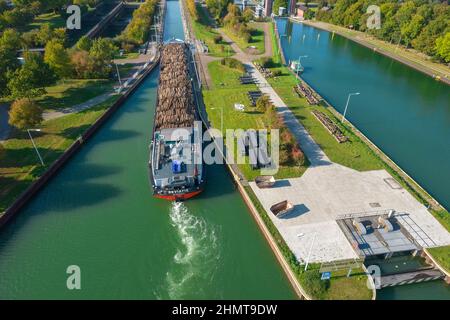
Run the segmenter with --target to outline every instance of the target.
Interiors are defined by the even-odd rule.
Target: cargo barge
[[[150,150],[149,173],[154,196],[160,198],[174,201],[185,200],[195,196],[203,191],[205,182],[202,155],[203,150],[202,135],[202,124],[199,117],[194,94],[190,67],[191,57],[189,46],[183,42],[172,42],[164,45],[161,52],[159,84],[154,119],[152,139]]]

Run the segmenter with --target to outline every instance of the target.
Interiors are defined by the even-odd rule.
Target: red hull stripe
[[[195,196],[202,192],[204,190],[199,190],[195,191],[183,194],[171,195],[166,195],[156,194],[154,195],[155,197],[171,201],[182,200],[186,200]]]

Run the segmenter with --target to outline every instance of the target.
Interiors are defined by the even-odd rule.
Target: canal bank
[[[366,136],[445,207],[450,203],[450,199],[445,186],[445,177],[450,176],[450,168],[445,165],[450,153],[445,137],[450,136],[450,106],[448,98],[449,89],[445,84],[437,82],[410,68],[339,36],[298,23],[293,23],[285,19],[276,21],[281,35],[282,47],[287,60],[297,60],[300,55],[309,55],[301,61],[305,68],[302,78],[339,112],[343,112],[348,93],[353,92],[360,92],[360,96],[352,98],[346,117],[352,123]],[[341,81],[334,81],[338,76]],[[411,141],[415,143],[404,143]]]
[[[301,55],[312,52],[310,47],[314,47],[314,54],[311,58],[308,54],[305,60],[302,59],[302,63],[305,67],[305,70],[302,76],[307,82],[311,84],[311,82],[307,80],[306,75],[310,75],[320,69],[322,65],[317,65],[317,63],[324,64],[328,67],[328,73],[333,72],[334,79],[340,76],[340,73],[344,73],[348,70],[345,68],[338,68],[337,63],[326,63],[323,58],[327,58],[325,54],[327,50],[332,51],[333,44],[331,42],[337,38],[334,35],[324,36],[323,32],[318,31],[311,28],[290,23],[280,23],[280,19],[277,24],[283,31],[281,39],[283,40],[283,50],[287,57],[291,61],[296,60]],[[363,75],[368,68],[356,69],[351,70],[352,73],[360,73],[359,78],[358,76],[359,81],[363,81]],[[312,87],[323,96],[328,94],[328,92],[320,91],[320,81],[317,81],[318,85]],[[340,52],[337,61],[343,60],[344,52]],[[435,285],[444,287],[448,287],[442,282],[435,282]],[[374,55],[369,52],[367,54],[366,62]],[[315,61],[313,65],[308,64],[310,58]],[[407,295],[399,295],[399,298],[407,298]],[[303,31],[295,33],[297,27]],[[348,49],[350,45],[346,43],[344,49]],[[321,45],[319,44],[325,40],[325,45]],[[371,81],[372,79],[368,77],[367,81]],[[381,292],[381,297],[383,296],[383,292],[384,288]],[[316,77],[323,76],[315,74]],[[412,286],[405,286],[410,289]],[[362,57],[364,55],[358,55],[358,57]],[[366,142],[371,142],[367,138]],[[336,87],[340,84],[335,83]],[[325,79],[325,84],[328,79]],[[438,296],[437,296],[437,298],[443,298]]]
[[[166,298],[217,299],[294,299],[296,296],[263,237],[248,214],[246,207],[223,166],[208,167],[208,184],[204,193],[197,198],[182,204],[174,204],[152,198],[147,174],[148,150],[155,102],[158,73],[154,72],[100,130],[39,194],[22,211],[19,216],[3,229],[0,235],[0,298],[57,298],[62,299],[85,298],[162,299]],[[183,38],[178,1],[167,1],[168,18],[165,25],[165,39]],[[74,264],[80,266],[82,273],[82,291],[70,291],[66,289],[66,267]]]
[[[449,71],[445,71],[445,68],[438,65],[425,65],[423,61],[413,56],[419,54],[415,53],[411,53],[407,52],[407,49],[402,48],[400,54],[397,54],[398,46],[396,47],[392,53],[392,44],[376,39],[371,39],[367,34],[342,27],[319,21],[313,21],[309,20],[299,21],[292,19],[294,21],[302,23],[316,28],[335,33],[339,35],[347,38],[359,44],[384,55],[390,58],[398,61],[427,75],[436,80],[441,81],[449,85],[450,85]],[[408,53],[408,57],[404,56]]]

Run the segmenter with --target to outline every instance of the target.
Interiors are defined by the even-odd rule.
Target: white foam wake
[[[215,227],[207,223],[207,221],[191,214],[186,206],[181,202],[174,202],[171,207],[169,216],[172,225],[175,229],[181,244],[173,258],[173,265],[166,275],[167,292],[169,299],[176,299],[202,297],[202,285],[212,279],[217,269],[220,253],[218,248],[217,231]]]

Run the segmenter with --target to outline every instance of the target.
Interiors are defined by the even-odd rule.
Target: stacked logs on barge
[[[158,92],[158,101],[155,114],[155,129],[158,130],[169,128],[192,127],[195,119],[195,110],[194,99],[191,80],[190,80],[188,60],[189,48],[185,43],[169,43],[164,46],[162,50],[160,65],[160,74]]]

